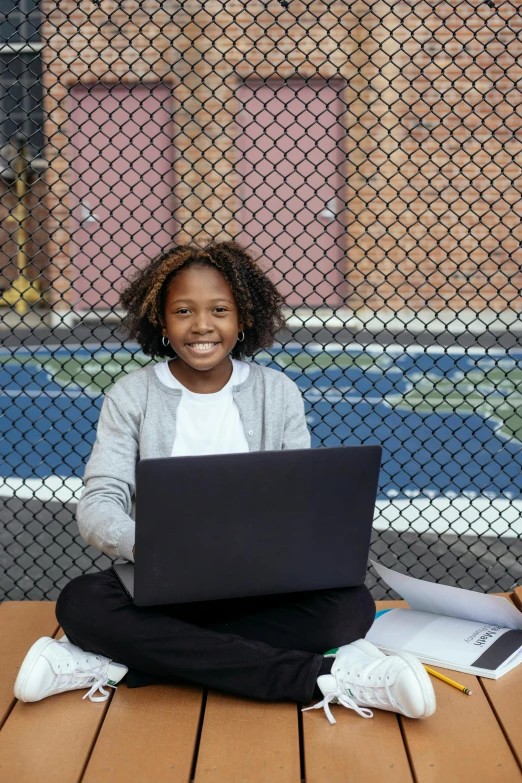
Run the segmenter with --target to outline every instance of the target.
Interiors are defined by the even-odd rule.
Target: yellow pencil
[[[459,684],[445,676],[425,665],[425,668],[429,674],[443,681],[459,690],[468,695],[472,695],[472,691],[469,689]]]

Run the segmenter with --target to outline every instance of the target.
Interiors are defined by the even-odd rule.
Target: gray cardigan
[[[96,439],[84,475],[84,488],[77,509],[77,520],[80,533],[86,542],[113,558],[124,558],[133,562],[132,548],[135,540],[135,470],[138,459],[170,457],[175,436],[176,413],[183,391],[165,386],[157,376],[153,363],[119,379],[105,396],[98,423]],[[303,399],[297,385],[281,371],[251,363],[249,376],[244,382],[233,387],[232,392],[240,414],[250,451],[259,451],[310,448],[310,436],[305,420]]]

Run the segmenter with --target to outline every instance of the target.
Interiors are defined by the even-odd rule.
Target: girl
[[[118,380],[105,396],[97,428],[97,437],[85,471],[84,490],[76,512],[81,537],[109,556],[134,561],[133,501],[136,463],[141,458],[307,448],[311,447],[300,390],[284,373],[242,360],[273,344],[275,334],[284,327],[282,297],[245,248],[232,241],[212,242],[202,249],[191,245],[168,250],[136,274],[121,296],[126,328],[147,355],[166,359],[139,369]],[[126,677],[127,687],[183,681],[262,700],[290,700],[305,704],[318,697],[332,723],[329,701],[337,701],[366,717],[372,717],[369,705],[415,717],[428,717],[435,709],[434,691],[424,667],[409,654],[387,656],[363,639],[375,617],[375,605],[366,586],[153,607],[136,607],[111,569],[74,578],[59,594],[55,614],[66,635],[57,641],[46,636],[34,643],[23,662],[15,684],[15,697],[32,702],[67,690],[87,688],[91,701],[104,701],[109,695],[104,686],[114,687]],[[337,654],[322,654],[332,647],[339,647]],[[202,477],[195,477],[196,490]]]

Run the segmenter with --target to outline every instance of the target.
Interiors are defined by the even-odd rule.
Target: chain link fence
[[[74,517],[103,395],[119,376],[149,361],[121,332],[118,293],[129,272],[173,243],[235,238],[254,250],[287,300],[289,323],[274,348],[253,358],[288,373],[302,388],[314,447],[380,442],[385,447],[370,556],[414,576],[480,590],[508,590],[521,579],[522,387],[521,317],[521,15],[514,2],[355,1],[350,3],[164,0],[4,0],[0,12],[0,333],[1,337],[0,498],[0,586],[3,599],[54,599],[71,577],[109,566],[109,559],[81,541]],[[390,594],[371,571],[367,581],[377,599]]]

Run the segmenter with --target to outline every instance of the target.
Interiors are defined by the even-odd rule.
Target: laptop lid
[[[133,599],[138,606],[156,605],[330,588],[363,584],[365,579],[382,449],[378,446],[343,447],[149,459],[138,461],[136,485],[136,549],[134,570]]]

